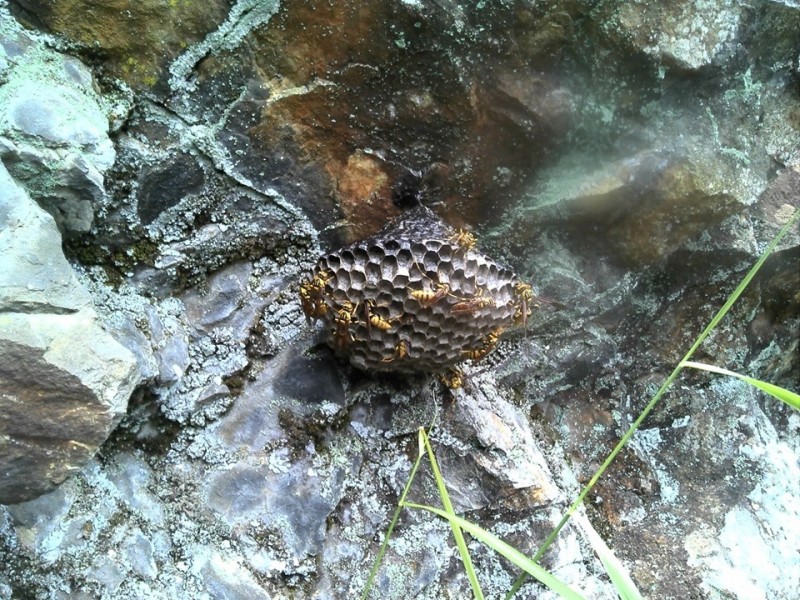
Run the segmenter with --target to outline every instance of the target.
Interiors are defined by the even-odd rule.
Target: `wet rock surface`
[[[45,485],[11,485],[2,502],[38,498],[0,508],[0,598],[351,598],[360,594],[417,453],[417,429],[435,423],[431,436],[457,511],[532,554],[800,200],[799,8],[792,2],[547,2],[452,4],[394,2],[310,4],[298,2],[139,3],[126,12],[112,5],[88,11],[86,2],[0,2],[0,156],[3,166],[0,242],[18,250],[2,253],[0,328],[3,388],[16,390],[8,411],[20,440],[46,426],[76,424],[75,444],[58,447],[62,470],[43,470],[54,453],[19,452]],[[788,407],[727,379],[686,372],[647,420],[542,561],[545,567],[590,598],[616,597],[586,539],[596,529],[628,567],[645,597],[794,598],[800,583],[798,549],[800,420]],[[363,373],[337,361],[302,315],[297,286],[319,256],[374,233],[399,212],[395,184],[412,172],[422,201],[454,227],[469,227],[483,250],[532,283],[541,299],[525,334],[508,335],[491,355],[466,370],[464,388],[451,393],[426,376]],[[695,358],[799,390],[800,238],[795,228]],[[446,522],[406,510],[397,526],[372,598],[464,598],[471,593]],[[502,597],[517,573],[473,540],[469,543],[486,597]],[[423,467],[410,492],[414,502],[439,504],[430,471]],[[70,414],[45,420],[27,408],[46,402]],[[553,597],[529,582],[517,598]]]

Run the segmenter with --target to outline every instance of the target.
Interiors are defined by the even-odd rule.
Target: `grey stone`
[[[95,452],[124,414],[129,396],[138,382],[139,375],[133,356],[113,339],[97,321],[96,314],[88,309],[69,315],[3,313],[0,317],[0,348],[4,359],[0,371],[0,379],[6,392],[0,425],[4,458],[0,488],[0,502],[12,503],[30,499],[53,488],[79,469]]]
[[[22,546],[26,551],[39,556],[46,562],[53,563],[59,556],[58,547],[67,542],[63,526],[65,518],[75,502],[77,492],[74,485],[65,484],[52,492],[43,495],[36,499],[9,507],[9,517]]]
[[[123,552],[125,556],[126,562],[134,573],[145,579],[154,579],[158,574],[158,569],[154,557],[153,547],[151,543],[138,528],[134,528],[129,534],[123,542]]]
[[[200,283],[210,274],[242,259],[254,260],[269,254],[271,250],[304,232],[298,231],[297,218],[282,200],[271,192],[266,195],[237,187],[233,187],[219,200],[202,196],[185,198],[173,209],[172,218],[156,220],[150,227],[151,234],[165,241],[153,265],[165,273],[188,279],[195,284]],[[208,213],[208,223],[196,224],[186,222],[195,211]]]
[[[178,382],[183,376],[190,362],[189,349],[186,333],[181,323],[176,319],[168,315],[164,316],[157,315],[155,309],[151,306],[147,306],[148,322],[150,326],[150,339],[154,349],[155,358],[158,362],[158,376],[159,382],[167,386]]]
[[[224,418],[212,426],[215,441],[233,449],[245,447],[254,450],[265,447],[270,443],[281,439],[284,434],[278,419],[280,404],[274,400],[273,391],[274,382],[271,374],[266,374],[253,381],[243,393],[244,402],[236,402]]]
[[[496,384],[485,375],[474,378],[470,383],[470,393],[455,395],[458,409],[445,415],[445,421],[435,437],[442,436],[436,445],[449,451],[441,457],[442,468],[455,474],[448,481],[454,504],[459,512],[481,509],[501,497],[523,489],[528,502],[534,505],[550,505],[563,500],[540,449],[535,442],[529,426],[519,411],[497,392]]]
[[[205,174],[203,170],[191,156],[186,154],[181,154],[158,165],[158,169],[150,169],[143,173],[137,196],[137,207],[138,215],[142,223],[146,225],[150,224],[164,211],[174,206],[187,196],[198,192],[202,189],[205,182]]]
[[[4,535],[10,531],[19,542],[19,550],[49,564],[58,559],[69,562],[69,568],[82,573],[82,584],[70,590],[68,586],[59,586],[67,599],[86,593],[89,598],[116,590],[120,593],[146,593],[145,597],[166,598],[160,590],[148,594],[145,582],[153,580],[159,573],[158,564],[163,562],[172,550],[170,535],[165,529],[165,517],[153,493],[154,475],[140,456],[124,455],[114,459],[107,473],[99,470],[95,461],[83,470],[83,483],[73,478],[57,489],[34,500],[2,508],[7,525],[0,518],[0,527]],[[104,488],[103,496],[86,505],[78,492],[82,483]],[[95,551],[98,543],[108,544],[106,551],[100,554]],[[132,525],[127,521],[132,516],[139,525]],[[127,588],[130,581],[133,589]]]
[[[248,362],[245,352],[245,345],[257,313],[263,305],[263,299],[248,292],[246,278],[253,266],[247,264],[244,269],[245,278],[233,298],[228,298],[228,273],[243,271],[238,266],[224,269],[213,277],[206,292],[192,291],[181,299],[172,297],[159,300],[142,294],[133,286],[122,286],[112,294],[90,277],[83,277],[97,301],[104,320],[122,343],[138,357],[142,365],[144,378],[150,382],[149,392],[158,398],[161,411],[170,419],[180,421],[191,419],[201,420],[227,409],[230,391],[222,380],[246,367]],[[207,321],[203,315],[210,311],[218,315]],[[217,303],[224,308],[217,314]],[[221,290],[215,282],[224,282]]]
[[[107,130],[106,120],[97,107],[87,103],[85,96],[65,86],[51,85],[44,86],[38,82],[28,80],[19,83],[6,97],[7,101],[4,118],[6,125],[14,134],[27,138],[39,139],[57,146],[76,146],[90,154],[98,154],[102,159],[102,165],[108,167],[113,159],[113,148],[106,134]]]
[[[0,503],[15,503],[30,499],[50,490],[79,469],[94,453],[123,415],[131,392],[138,382],[139,374],[134,358],[105,331],[92,307],[89,295],[80,285],[60,250],[60,237],[52,219],[32,202],[13,182],[0,164],[0,213],[3,217],[3,226],[0,230],[0,256],[4,266],[0,271],[0,348],[3,358],[0,368],[0,380],[4,389],[0,422],[0,445],[3,449],[0,485]]]
[[[800,582],[797,558],[786,553],[786,549],[800,547],[800,510],[796,504],[785,499],[800,497],[800,465],[797,448],[782,440],[755,400],[752,390],[737,380],[717,379],[707,392],[710,415],[690,419],[686,426],[686,433],[676,446],[664,452],[658,452],[667,435],[656,436],[656,443],[649,447],[638,447],[654,463],[661,479],[671,482],[672,490],[663,489],[662,495],[673,493],[675,504],[693,505],[699,501],[698,496],[707,496],[702,511],[714,515],[713,519],[688,519],[685,548],[688,552],[688,563],[703,573],[703,589],[709,594],[726,594],[738,597],[789,598]],[[726,486],[738,492],[733,502],[712,492],[724,476],[710,466],[692,466],[700,472],[696,479],[684,476],[673,464],[674,458],[685,457],[697,450],[707,457],[713,453],[716,464],[726,464],[739,473],[736,483]],[[714,419],[716,434],[727,440],[725,444],[706,445],[703,439],[704,421],[708,417]],[[738,399],[731,403],[725,400],[734,396]],[[745,548],[740,541],[748,540]]]
[[[342,457],[342,462],[331,464],[313,450],[313,442],[305,446],[305,461],[277,444],[285,435],[281,422],[292,431],[307,426],[323,428],[335,418],[344,399],[339,382],[331,378],[327,384],[313,384],[313,390],[307,376],[310,371],[328,368],[323,361],[308,361],[291,350],[283,355],[280,368],[265,371],[256,385],[249,387],[247,393],[236,402],[231,410],[194,443],[195,449],[204,444],[209,448],[221,446],[218,456],[241,457],[227,466],[221,465],[206,473],[202,503],[233,528],[256,525],[267,528],[283,539],[281,555],[288,565],[297,564],[321,551],[326,521],[340,499],[345,479],[353,473],[359,461],[353,456]],[[296,368],[295,375],[286,375]]]
[[[104,592],[108,594],[114,594],[124,580],[125,576],[125,568],[117,561],[107,555],[98,555],[95,561],[84,573],[84,577],[90,582],[94,582],[100,585]]]
[[[253,273],[252,263],[240,262],[225,267],[210,276],[206,284],[202,288],[190,290],[181,298],[186,307],[187,317],[197,327],[204,331],[209,331],[215,327],[234,324],[236,330],[242,332],[241,339],[247,336],[245,332],[250,331],[255,313],[262,306],[251,301],[252,294],[249,289],[249,280]]]
[[[342,385],[329,354],[325,353],[318,357],[307,357],[302,354],[302,344],[296,343],[278,357],[275,364],[261,372],[247,387],[228,413],[211,427],[209,432],[214,441],[232,450],[246,448],[256,451],[281,439],[287,434],[281,424],[281,415],[286,423],[301,428],[304,420],[318,417],[322,424],[335,417],[344,407],[346,400]]]
[[[5,312],[67,314],[89,307],[91,303],[91,297],[81,285],[64,256],[60,244],[60,235],[51,217],[37,207],[14,181],[4,166],[0,164],[0,303]]]
[[[115,151],[108,134],[108,121],[99,97],[94,90],[90,72],[75,59],[48,51],[21,30],[14,30],[10,35],[25,39],[30,46],[16,57],[5,73],[6,81],[0,88],[0,134],[12,140],[15,144],[4,149],[6,166],[30,193],[54,218],[62,231],[73,233],[87,232],[92,225],[95,206],[105,198],[103,175],[114,163]]]
[[[115,496],[140,520],[156,530],[164,527],[166,520],[164,509],[159,499],[153,492],[155,475],[151,467],[139,456],[125,454],[118,457],[114,464],[103,474],[114,488]]]
[[[241,598],[246,598],[256,600],[271,600],[271,596],[262,588],[250,572],[236,561],[219,554],[212,554],[201,568],[200,572],[205,589],[210,596],[216,600],[233,600]]]
[[[235,465],[230,469],[215,474],[208,479],[206,501],[209,508],[216,513],[231,527],[257,522],[278,531],[290,560],[302,560],[321,551],[326,521],[339,499],[344,473],[341,469],[335,469],[325,475],[331,478],[323,485],[321,478],[307,475],[312,463],[304,461],[288,462],[288,453],[277,451],[268,457],[271,464],[264,467],[256,467],[246,464]],[[326,488],[334,490],[331,494],[323,492]]]
[[[140,372],[143,381],[154,381],[160,372],[160,367],[155,356],[151,339],[147,337],[142,329],[130,314],[118,313],[113,320],[107,319],[106,321],[112,327],[116,339],[135,356]]]

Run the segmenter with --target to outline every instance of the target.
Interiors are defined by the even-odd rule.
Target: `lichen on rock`
[[[15,500],[58,487],[33,500],[0,507],[0,596],[152,598],[261,597],[359,597],[418,451],[417,430],[427,425],[457,511],[532,555],[578,492],[798,203],[798,6],[790,0],[661,2],[559,0],[461,3],[402,1],[307,3],[299,1],[88,3],[81,0],[16,0],[0,4],[0,154],[5,167],[1,242],[0,331],[5,359],[0,372],[26,411],[11,401],[15,444],[43,431],[79,427],[55,445],[61,470],[47,471],[53,448],[19,453],[37,479],[14,479]],[[685,373],[618,457],[541,562],[588,598],[616,597],[587,540],[598,532],[628,568],[644,597],[726,596],[794,599],[800,580],[787,548],[796,546],[798,419],[790,410],[739,384]],[[792,230],[696,357],[798,390],[799,297],[797,232]],[[404,510],[378,574],[374,598],[462,598],[471,593],[445,521]],[[422,201],[440,223],[418,237],[451,254],[447,262],[423,255],[388,296],[404,294],[399,306],[353,291],[374,272],[368,241],[406,204]],[[405,355],[402,313],[421,300],[444,340],[443,363],[492,347],[479,361],[464,360],[461,389],[448,390],[426,373],[391,371]],[[328,336],[345,338],[344,300],[355,306],[346,331],[361,345],[376,340],[351,369],[304,318],[323,291]],[[486,597],[504,596],[518,573],[474,540],[469,544]],[[459,229],[477,236],[482,266],[497,268],[494,288],[449,270],[464,238]],[[443,328],[445,308],[477,306],[481,286],[501,316]],[[494,331],[518,321],[513,282],[534,282],[540,308],[492,345]],[[416,502],[439,504],[431,474],[423,464],[409,493]],[[345,251],[364,259],[354,279],[340,268]],[[519,597],[550,597],[537,583],[528,582]],[[406,176],[425,185],[404,195]],[[401,249],[420,242],[396,233]],[[748,562],[742,538],[760,557]]]

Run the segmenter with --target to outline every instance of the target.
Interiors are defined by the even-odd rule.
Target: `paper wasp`
[[[333,276],[329,271],[320,271],[302,282],[299,287],[299,292],[302,308],[306,317],[307,322],[323,317],[327,312],[327,306],[323,299],[323,294],[324,288]]]
[[[455,234],[447,240],[459,246],[463,249],[468,251],[473,249],[476,245],[477,239],[473,234],[468,231],[460,228]]]
[[[353,321],[357,308],[352,303],[345,301],[340,309],[336,313],[334,317],[335,328],[334,335],[334,340],[337,347],[341,349],[345,347],[354,340],[350,331],[350,326]]]
[[[407,357],[409,353],[409,346],[408,342],[404,340],[400,340],[395,347],[394,353],[389,357],[382,359],[382,362],[387,363],[393,362],[395,360],[400,360]]]
[[[370,330],[374,327],[381,331],[387,331],[393,327],[393,321],[400,318],[388,319],[385,318],[373,311],[374,304],[371,300],[364,301],[364,318],[369,336],[373,332]]]
[[[477,348],[463,351],[463,354],[466,358],[476,362],[482,359],[489,353],[496,348],[499,338],[503,331],[503,328],[499,328],[489,333],[484,339],[481,346]]]

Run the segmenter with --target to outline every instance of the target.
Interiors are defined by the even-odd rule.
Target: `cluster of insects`
[[[464,379],[456,365],[466,360],[478,362],[496,348],[503,331],[514,326],[526,326],[534,299],[532,288],[510,272],[476,250],[476,237],[468,231],[452,229],[428,211],[420,211],[400,219],[373,238],[352,244],[321,258],[312,273],[300,283],[299,292],[302,308],[309,322],[322,321],[333,349],[364,370],[438,373],[449,387],[458,387]]]
[[[323,297],[324,288],[330,279],[330,273],[317,273],[310,279],[302,282],[299,288],[299,292],[302,308],[306,316],[308,322],[322,317],[326,315],[328,309]]]

